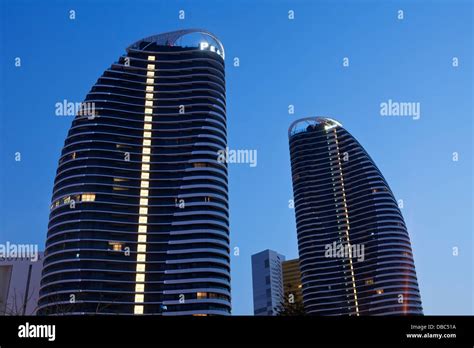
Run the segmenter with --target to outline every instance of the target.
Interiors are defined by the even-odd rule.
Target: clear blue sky
[[[226,49],[229,146],[233,149],[257,149],[258,167],[241,164],[230,165],[231,246],[240,248],[240,256],[232,256],[233,314],[252,314],[251,255],[269,247],[291,258],[297,257],[294,211],[287,207],[292,195],[287,129],[292,121],[303,116],[322,115],[338,119],[364,146],[384,174],[397,198],[405,200],[403,212],[411,236],[425,314],[472,314],[473,293],[472,144],[473,120],[472,95],[473,7],[470,1],[199,1],[49,1],[0,1],[1,66],[0,105],[0,242],[37,243],[44,247],[53,181],[60,152],[72,118],[54,116],[54,104],[61,100],[81,101],[104,70],[122,54],[128,45],[143,37],[180,28],[201,27],[214,32],[222,41]],[[421,103],[421,119],[416,121],[409,118],[380,116],[380,103],[389,100]],[[76,20],[68,20],[69,9],[76,10]],[[233,57],[240,57],[240,68],[232,67]],[[342,67],[343,56],[351,59],[349,68]],[[288,104],[295,104],[295,115],[288,115]],[[179,9],[185,10],[186,20],[178,20]],[[295,20],[288,20],[288,10],[295,10]],[[459,57],[459,67],[452,67],[452,57]],[[397,20],[398,9],[404,10],[404,20]],[[14,162],[14,154],[21,151],[21,162]],[[453,162],[451,154],[459,152],[459,162]],[[452,256],[452,247],[459,247],[459,256]],[[15,57],[20,57],[22,66],[15,68]]]

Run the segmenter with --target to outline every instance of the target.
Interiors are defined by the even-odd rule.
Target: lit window
[[[152,116],[146,115],[144,120],[146,121],[144,122],[152,122]]]
[[[147,215],[148,211],[148,208],[146,207],[141,207],[139,210],[139,214],[142,215]]]
[[[200,299],[207,298],[207,292],[197,292],[197,299]]]
[[[151,146],[151,140],[149,139],[144,139],[143,142],[143,146]]]
[[[148,164],[142,164],[142,171],[149,171],[150,169],[150,165]]]
[[[384,292],[384,290],[382,289],[377,289],[376,292],[378,294],[383,294]]]
[[[137,273],[136,278],[136,282],[143,282],[145,281],[145,277],[144,273]]]
[[[113,189],[115,191],[125,191],[129,189],[127,188],[114,186]]]
[[[139,227],[138,232],[141,233],[146,233],[147,231],[147,226],[145,225],[139,225]]]
[[[193,316],[207,316],[207,314],[193,314]]]
[[[128,179],[118,178],[114,178],[113,181],[116,182],[124,182],[128,181]]]
[[[119,242],[109,242],[109,244],[112,248],[113,251],[122,251],[123,244]]]
[[[143,306],[141,305],[138,305],[134,306],[134,314],[143,314]]]
[[[136,284],[135,289],[136,292],[144,292],[144,284]]]
[[[374,283],[373,279],[367,279],[365,282],[366,285],[370,285],[374,284]]]
[[[145,108],[145,114],[152,114],[152,108]]]
[[[146,130],[151,130],[152,129],[152,125],[149,123],[145,123],[144,128]]]
[[[153,106],[153,101],[149,100],[146,100],[145,105],[146,106],[151,106],[149,107]]]
[[[143,155],[142,158],[142,162],[148,163],[149,161],[150,163],[150,156],[146,155]]]
[[[148,70],[154,70],[155,69],[155,65],[153,64],[148,64],[147,67]]]
[[[144,300],[144,295],[142,294],[136,294],[135,297],[135,302],[137,302],[142,303]]]
[[[153,94],[151,93],[146,93],[146,99],[153,99]]]
[[[141,182],[141,187],[144,188],[148,188],[149,186],[149,181],[144,180],[144,181]],[[149,173],[142,173],[142,179],[148,179],[149,177]]]
[[[143,136],[144,134],[144,138],[150,138],[151,136],[151,132],[149,131],[144,131]]]
[[[149,147],[144,147],[143,150],[143,154],[145,154],[149,155],[151,151]]]
[[[146,245],[144,244],[138,244],[137,251],[138,252],[146,252]]]
[[[146,92],[153,92],[154,91],[154,87],[152,86],[147,86],[146,88]]]
[[[138,242],[141,243],[146,243],[146,235],[144,234],[139,234],[138,238]]]
[[[145,264],[137,264],[137,266],[136,271],[139,272],[145,272]]]
[[[140,196],[148,196],[149,191],[147,190],[140,190]]]
[[[148,60],[153,61],[155,61],[155,56],[148,56]]]
[[[154,71],[147,71],[147,77],[154,77]],[[147,82],[148,84],[148,80],[147,78]],[[153,83],[152,81],[151,83]]]
[[[82,193],[82,198],[80,199],[84,202],[89,201],[95,201],[95,199],[96,195],[92,193],[84,193],[83,195]]]
[[[146,84],[153,84],[154,83],[154,79],[148,78],[147,77]]]
[[[140,201],[140,205],[145,206],[149,205],[148,204],[148,199],[146,198],[141,198]]]
[[[73,152],[72,155],[72,159],[76,159],[76,152]]]
[[[145,262],[145,254],[138,254],[137,257],[137,262]]]
[[[70,202],[71,198],[72,197],[68,196],[63,199],[63,203],[66,204]]]
[[[208,165],[205,163],[194,163],[194,167],[196,168],[200,168],[205,167]]]

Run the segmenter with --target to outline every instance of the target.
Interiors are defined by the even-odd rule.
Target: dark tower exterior
[[[87,96],[79,113],[73,121],[63,148],[54,184],[39,304],[39,314],[135,314],[184,315],[229,315],[231,310],[230,293],[230,263],[227,164],[218,162],[218,151],[227,147],[224,48],[215,36],[205,30],[183,30],[149,37],[135,43],[100,77]]]
[[[306,313],[320,315],[422,315],[422,307],[409,236],[405,223],[393,194],[383,176],[363,147],[337,121],[327,118],[306,118],[294,122],[289,128],[289,138],[298,242],[304,302]]]

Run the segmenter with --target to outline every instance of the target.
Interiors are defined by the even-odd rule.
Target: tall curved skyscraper
[[[230,315],[230,262],[227,164],[218,162],[218,151],[227,147],[224,47],[214,35],[204,30],[183,30],[149,37],[132,44],[120,58],[105,71],[92,88],[71,126],[62,151],[54,184],[39,305],[39,314],[110,314],[215,315]]]
[[[405,223],[393,194],[383,176],[373,161],[356,139],[343,128],[341,124],[332,119],[311,117],[296,121],[289,128],[289,139],[296,219],[304,304],[307,313],[321,315],[422,315],[422,307],[410,241]]]

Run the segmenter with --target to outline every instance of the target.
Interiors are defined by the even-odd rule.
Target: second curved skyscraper
[[[296,219],[304,304],[307,313],[321,315],[422,315],[422,307],[410,241],[405,223],[393,194],[383,176],[363,147],[336,121],[328,118],[312,117],[296,121],[290,126],[289,137]]]

